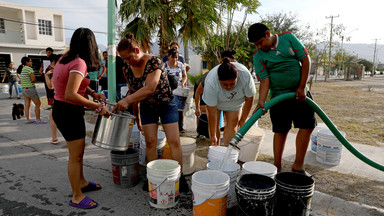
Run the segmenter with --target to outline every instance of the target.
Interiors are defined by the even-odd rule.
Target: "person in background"
[[[102,55],[103,55],[103,59],[101,60],[102,64],[102,65],[106,66],[100,68],[98,77],[100,86],[101,86],[101,90],[108,90],[108,77],[107,79],[108,73],[108,52],[106,51],[104,51]]]
[[[99,78],[100,78],[99,74],[99,70],[101,70],[105,72],[106,68],[101,59],[99,59],[100,65],[100,69],[99,67],[96,71],[92,71],[88,72],[88,77],[90,80],[89,87],[97,92],[98,92],[99,88]]]
[[[237,62],[231,62],[231,58],[225,57],[222,64],[212,69],[207,76],[205,80],[203,99],[207,105],[208,115],[208,123],[210,139],[210,145],[220,145],[219,119],[221,111],[223,111],[226,124],[224,128],[223,139],[224,145],[227,146],[236,133],[238,129],[243,126],[251,110],[253,104],[254,96],[256,92],[254,81],[248,69],[243,65]]]
[[[41,104],[38,93],[35,86],[36,79],[34,75],[34,72],[32,68],[32,62],[31,58],[27,57],[22,57],[21,62],[24,67],[23,67],[20,75],[20,79],[22,88],[22,92],[24,96],[25,108],[25,113],[27,120],[26,124],[45,124],[48,123],[40,119],[40,112]],[[36,120],[31,120],[30,112],[31,102],[32,100],[35,105],[35,112]]]
[[[52,91],[52,96],[54,96],[54,88],[52,79],[53,75],[53,71],[55,66],[59,59],[62,55],[58,55],[52,54],[49,58],[51,63],[46,69],[45,74],[44,72],[45,80],[45,81],[49,90]],[[52,114],[52,108],[50,111],[49,118],[49,122],[50,124],[52,137],[51,144],[55,144],[55,145],[59,143],[59,141],[57,137],[57,127],[53,119]],[[51,107],[53,104],[53,100],[48,100],[48,103]]]
[[[176,49],[178,53],[179,53],[180,46],[178,42],[172,41],[174,42],[171,42],[169,46],[169,50],[172,49]],[[178,60],[179,61],[183,63],[186,70],[186,72],[188,72],[190,68],[191,67],[187,64],[186,63],[184,57],[179,54]],[[168,60],[169,62],[169,55],[165,55],[166,56],[163,56],[162,60],[165,64]]]
[[[257,49],[253,59],[256,74],[260,82],[259,100],[254,112],[261,107],[264,111],[264,105],[269,91],[272,98],[285,93],[292,92],[296,92],[296,98],[284,101],[274,106],[270,109],[270,114],[274,135],[273,147],[274,151],[274,164],[280,172],[282,168],[281,162],[286,139],[293,122],[295,128],[299,128],[296,138],[296,156],[295,161],[292,166],[292,171],[307,175],[309,175],[304,168],[304,161],[308,146],[311,134],[317,123],[315,118],[314,111],[304,101],[307,97],[312,98],[310,93],[306,86],[310,70],[310,59],[307,51],[303,44],[290,32],[272,35],[268,27],[261,23],[257,23],[250,26],[248,32],[249,41],[255,44]]]
[[[98,58],[98,47],[93,32],[87,28],[77,28],[73,34],[70,43],[70,50],[56,63],[53,74],[53,83],[55,92],[54,99],[52,116],[59,130],[65,139],[69,153],[68,166],[68,175],[72,190],[72,197],[69,203],[70,206],[86,209],[98,207],[98,203],[82,193],[101,189],[101,185],[86,180],[83,171],[83,160],[85,145],[86,130],[84,116],[85,112],[84,107],[95,109],[96,113],[103,116],[108,117],[110,114],[103,102],[99,103],[89,100],[83,96],[88,95],[99,101],[103,101],[107,98],[102,94],[98,94],[88,86],[90,81],[87,77],[88,71],[97,71],[100,66],[100,62]]]
[[[209,73],[209,71],[205,73],[197,80],[197,81],[194,87],[194,96],[193,96],[195,100],[195,115],[199,118],[199,122],[200,120],[204,121],[208,121],[207,112],[207,108],[206,104],[202,98],[202,97],[204,90],[204,83],[206,78]],[[225,57],[229,58],[231,62],[235,62],[236,61],[235,57],[236,51],[234,50],[226,50],[221,53],[221,60],[222,62]],[[201,135],[203,139],[205,137],[209,138],[209,132],[207,131],[199,131],[202,133],[200,134],[198,130],[198,139]],[[216,131],[216,133],[220,133],[221,129]],[[215,136],[220,137],[220,134],[216,134]]]
[[[173,95],[174,93],[175,100],[178,106],[179,119],[178,123],[179,127],[179,132],[181,133],[185,133],[185,131],[183,127],[183,121],[184,117],[183,115],[187,97],[182,95],[178,93],[178,90],[182,89],[182,88],[187,86],[187,77],[183,62],[178,61],[178,58],[179,54],[176,49],[170,49],[168,52],[168,56],[169,60],[165,64],[165,69],[168,76],[168,77],[171,76],[175,77],[178,82],[178,84],[177,88],[173,90]]]
[[[10,97],[9,95],[9,99],[11,99],[13,98],[12,91],[12,87],[14,86],[17,98],[18,99],[20,99],[18,85],[18,79],[20,79],[20,75],[17,73],[17,69],[14,67],[14,63],[10,61],[9,66],[6,70],[3,76],[3,77],[2,81],[3,83],[7,75],[8,77],[9,91]]]
[[[39,74],[43,77],[46,70],[46,69],[51,63],[49,58],[53,53],[54,52],[52,48],[51,47],[47,47],[49,48],[46,48],[46,56],[43,56],[41,60],[41,65],[39,70]],[[53,101],[53,91],[49,89],[45,81],[45,79],[43,80],[46,92],[46,95],[47,99],[49,105],[50,101]],[[51,109],[51,106],[49,106],[49,107],[45,109]]]
[[[177,106],[169,84],[163,62],[156,56],[148,54],[142,52],[137,41],[132,33],[128,33],[125,38],[120,41],[117,49],[120,55],[127,63],[127,68],[125,71],[125,77],[127,80],[129,88],[129,94],[123,99],[118,102],[113,111],[114,112],[125,111],[131,105],[137,106],[140,101],[139,113],[135,113],[138,117],[138,128],[143,131],[145,137],[146,149],[146,157],[148,162],[158,159],[157,150],[157,139],[159,118],[161,120],[162,126],[166,135],[166,139],[171,149],[172,159],[178,161],[182,168],[182,152],[178,129],[178,115]],[[180,176],[180,192],[186,192],[190,190],[184,175]],[[144,184],[143,189],[148,191],[148,184]]]
[[[126,63],[125,62],[117,53],[116,56],[116,97],[117,97],[116,101],[118,101],[122,99],[125,95],[122,96],[121,93],[121,88],[125,86],[127,86],[127,84],[126,80],[124,76],[124,72],[126,67]]]

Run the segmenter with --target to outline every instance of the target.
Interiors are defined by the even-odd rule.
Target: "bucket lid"
[[[224,165],[223,170],[223,172],[227,172],[225,173],[239,171],[240,169],[240,165],[237,163],[231,161],[227,161]],[[212,161],[208,163],[207,164],[207,168],[211,170],[218,170],[220,165],[221,165],[222,161]]]
[[[328,129],[322,129],[318,131],[318,136],[321,136],[329,138],[333,138],[337,139],[336,138],[332,131]],[[344,137],[346,136],[345,132],[339,131],[342,135]]]
[[[265,175],[273,174],[277,173],[277,169],[276,166],[270,163],[265,162],[261,161],[250,161],[243,164],[243,169],[244,169],[252,173],[260,174]]]

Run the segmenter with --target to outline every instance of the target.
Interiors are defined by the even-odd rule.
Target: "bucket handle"
[[[168,180],[169,180],[169,176],[167,177],[155,188],[148,192],[149,193],[150,193],[156,190],[164,183]]]
[[[210,199],[216,195],[217,191],[215,191],[212,195],[203,202],[200,204],[195,206],[198,206],[202,205]]]

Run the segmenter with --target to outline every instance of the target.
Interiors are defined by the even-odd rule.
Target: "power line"
[[[33,25],[37,25],[37,26],[40,24],[36,23],[28,22],[17,20],[5,18],[0,17],[0,19],[2,19],[6,21],[19,23],[24,24]],[[61,29],[74,31],[77,29],[73,28],[64,27],[56,26],[52,26],[52,28]],[[107,34],[107,32],[95,31],[92,32],[102,34]]]

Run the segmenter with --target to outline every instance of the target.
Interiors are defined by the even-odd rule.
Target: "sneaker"
[[[47,122],[42,120],[37,120],[37,122],[36,120],[34,124],[47,124]]]
[[[28,121],[24,123],[26,124],[33,124],[37,121],[33,120],[26,120]]]
[[[186,193],[190,191],[189,186],[186,180],[184,175],[182,173],[179,180],[179,189],[181,193]]]
[[[17,99],[20,99],[22,97],[18,96],[17,95]]]
[[[10,95],[9,99],[13,99],[12,95],[11,97]]]

